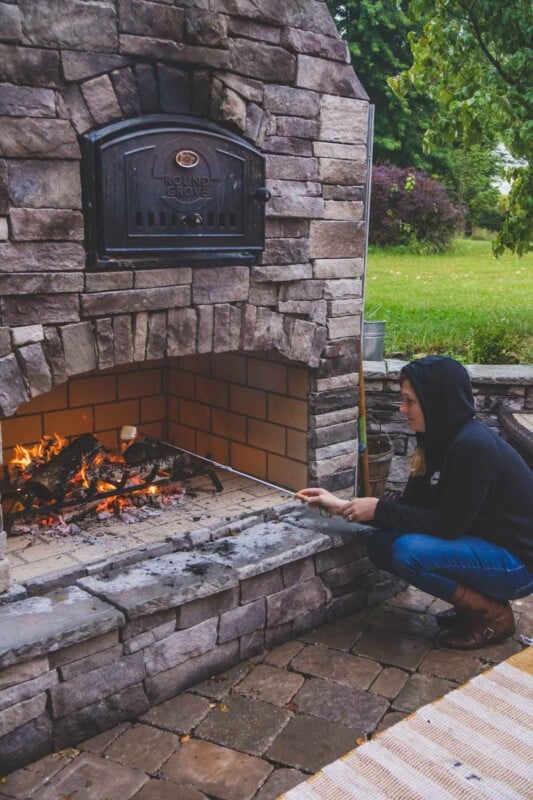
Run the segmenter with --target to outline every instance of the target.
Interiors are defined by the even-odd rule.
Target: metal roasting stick
[[[239,476],[253,481],[278,491],[288,494],[293,497],[301,500],[305,500],[305,498],[299,496],[296,492],[250,475],[244,472],[235,469],[231,467],[217,462],[209,458],[200,456],[193,452],[176,446],[167,442],[161,441],[162,444],[182,453],[186,454],[209,464],[215,467]]]

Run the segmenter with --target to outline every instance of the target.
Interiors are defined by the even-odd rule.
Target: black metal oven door
[[[254,263],[264,247],[264,206],[270,195],[265,186],[264,156],[246,141],[214,124],[186,116],[152,115],[111,125],[82,137],[83,163],[82,172],[89,266],[98,269],[114,269],[121,266],[190,264],[196,266],[232,263]]]

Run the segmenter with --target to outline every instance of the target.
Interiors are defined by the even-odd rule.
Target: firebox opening
[[[77,377],[22,406],[16,415],[2,422],[4,453],[3,511],[7,527],[16,532],[48,516],[78,522],[83,503],[102,521],[108,515],[117,517],[128,507],[160,507],[174,502],[178,507],[184,496],[194,497],[195,507],[201,507],[205,497],[214,506],[221,488],[220,475],[201,462],[176,453],[165,441],[285,488],[296,489],[307,483],[307,410],[308,370],[269,356],[221,354],[184,357],[124,366]],[[7,475],[9,462],[42,439],[41,449],[28,469],[27,462],[15,468],[15,479]],[[248,510],[234,497],[234,515]],[[253,484],[253,497],[261,498],[261,485]],[[196,489],[200,477],[202,489]]]

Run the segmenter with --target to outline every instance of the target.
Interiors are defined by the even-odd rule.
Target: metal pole
[[[293,491],[240,471],[209,458],[200,456],[193,452],[164,441],[160,443],[182,453],[186,454],[194,458],[207,463],[212,466],[231,473],[238,476],[254,481],[260,484],[281,492],[291,495],[293,497],[298,497],[298,495]]]
[[[370,496],[370,490],[369,470],[366,429],[366,406],[363,361],[363,338],[364,320],[366,276],[370,219],[370,210],[372,179],[373,142],[375,105],[369,105],[368,114],[367,141],[367,178],[364,211],[365,239],[365,249],[363,265],[362,288],[361,330],[359,352],[359,423],[358,427],[359,437],[359,454],[362,467],[364,496]],[[358,467],[355,476],[354,494],[357,495],[358,487]]]

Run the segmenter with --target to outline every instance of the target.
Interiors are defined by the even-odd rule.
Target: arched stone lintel
[[[13,347],[12,351],[0,359],[0,418],[12,417],[21,405],[75,376],[127,364],[195,354],[274,351],[297,364],[318,368],[321,353],[327,341],[326,326],[249,304],[222,303],[188,308],[176,308],[117,315],[58,326],[40,326],[42,333],[40,340]]]

